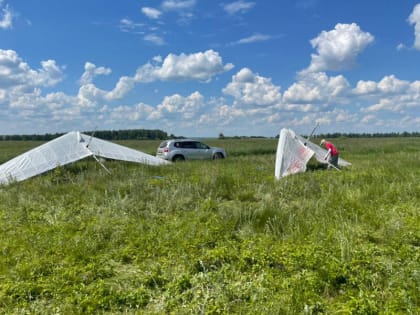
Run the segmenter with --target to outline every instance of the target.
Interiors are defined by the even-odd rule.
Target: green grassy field
[[[351,139],[341,138],[335,140],[342,157],[354,164],[341,172],[321,169],[312,161],[306,173],[287,177],[279,181],[274,181],[274,164],[277,139],[208,140],[208,144],[226,147],[229,156],[226,160],[179,163],[161,167],[107,161],[106,165],[112,175],[107,173],[93,160],[85,160],[22,182],[0,187],[0,314],[420,314],[420,138],[397,138]],[[40,143],[34,142],[0,142],[0,164]],[[127,141],[119,143],[153,154],[159,141]]]

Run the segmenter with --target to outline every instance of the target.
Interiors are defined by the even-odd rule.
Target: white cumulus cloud
[[[377,83],[373,81],[367,81],[361,80],[357,83],[356,88],[353,89],[353,93],[359,95],[368,95],[377,93],[378,91]]]
[[[122,105],[111,109],[110,112],[110,119],[113,121],[137,121],[141,119],[147,119],[152,112],[155,111],[153,107],[143,103],[140,103],[133,106]]]
[[[361,112],[372,112],[387,111],[391,112],[409,114],[416,116],[420,108],[420,81],[415,81],[411,82],[399,79],[392,75],[384,77],[381,81],[377,82],[370,81],[366,82],[360,81],[357,86],[357,92],[364,91],[364,86],[368,83],[370,96],[374,96],[373,100],[373,104],[363,107]]]
[[[223,64],[223,61],[218,52],[211,50],[206,50],[208,51],[189,54],[190,55],[182,54],[178,55],[170,54],[163,60],[161,64],[147,64],[138,69],[135,77],[138,82],[150,82],[158,80],[167,81],[179,81],[192,80],[209,81],[216,75],[230,70],[234,67],[231,63]]]
[[[108,75],[112,73],[111,69],[103,67],[98,67],[94,64],[89,62],[86,62],[84,68],[85,70],[81,77],[79,81],[81,85],[91,83],[96,76],[101,75]]]
[[[379,93],[383,95],[394,94],[398,94],[405,93],[408,89],[411,84],[407,81],[401,80],[392,75],[388,76],[385,76],[382,80],[378,82],[370,81],[364,81],[362,80],[358,82],[356,87],[353,91],[354,94],[359,95],[373,95]]]
[[[105,98],[108,100],[114,100],[121,99],[126,96],[126,95],[129,91],[133,89],[135,82],[133,78],[126,76],[122,76],[119,80],[115,86],[115,88],[106,94]]]
[[[205,105],[203,95],[197,91],[186,97],[177,94],[170,96],[165,97],[161,104],[158,105],[156,109],[150,116],[151,119],[164,119],[169,118],[177,120],[175,121],[187,120],[191,120],[199,115],[199,114]]]
[[[329,31],[324,31],[317,37],[311,40],[312,47],[317,49],[317,54],[312,54],[311,57],[312,58],[310,66],[306,71],[314,72],[346,69],[354,65],[356,58],[374,39],[373,35],[367,32],[363,32],[357,24],[354,23],[350,24],[337,24],[333,30]]]
[[[397,94],[404,93],[409,87],[409,82],[407,81],[401,80],[392,75],[384,77],[378,84],[378,87],[381,92],[385,94]]]
[[[41,61],[41,68],[36,70],[32,68],[20,58],[16,52],[12,50],[0,50],[0,101],[15,101],[19,96],[22,100],[23,95],[32,95],[39,94],[40,89],[44,87],[50,87],[55,85],[62,81],[63,77],[62,68],[58,66],[54,60]]]
[[[280,104],[281,98],[280,87],[273,84],[270,78],[263,77],[254,73],[249,68],[244,68],[232,77],[232,81],[223,89],[223,93],[234,97],[234,107],[273,106]]]
[[[285,103],[299,103],[303,104],[310,103],[321,103],[328,104],[332,102],[338,102],[339,99],[348,93],[350,86],[347,80],[341,75],[333,77],[329,77],[323,72],[317,72],[313,73],[308,73],[304,75],[301,75],[299,80],[291,85],[284,93],[283,99]]]
[[[420,50],[420,3],[419,2],[414,8],[408,19],[409,23],[414,25],[414,31],[415,35],[414,46],[417,50]]]

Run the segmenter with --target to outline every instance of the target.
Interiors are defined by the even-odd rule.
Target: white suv
[[[166,140],[160,144],[157,150],[156,156],[163,159],[171,161],[195,160],[212,159],[221,159],[226,158],[226,153],[224,149],[215,147],[211,147],[201,142],[196,140],[186,139],[174,139],[170,140]]]

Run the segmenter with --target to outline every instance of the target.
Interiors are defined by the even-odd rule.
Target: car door
[[[197,159],[210,159],[212,158],[211,153],[209,146],[201,142],[197,141],[196,143],[195,141],[196,153]]]
[[[199,153],[196,149],[196,146],[195,141],[183,141],[181,142],[180,143],[181,147],[181,151],[185,158],[185,159],[196,160],[194,159],[199,159]]]

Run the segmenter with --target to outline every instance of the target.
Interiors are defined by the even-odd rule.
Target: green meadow
[[[109,174],[93,159],[83,160],[22,182],[0,187],[0,314],[361,314],[420,314],[420,137],[395,138],[334,138],[343,158],[353,164],[340,172],[323,168],[311,160],[307,172],[274,180],[274,168],[277,139],[211,139],[206,143],[226,148],[229,157],[225,160],[178,163],[159,167],[112,161],[105,161]],[[1,141],[0,146],[0,163],[42,143]],[[154,155],[159,141],[120,141],[126,145]]]

